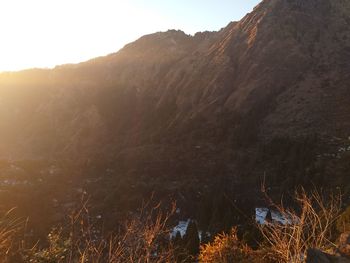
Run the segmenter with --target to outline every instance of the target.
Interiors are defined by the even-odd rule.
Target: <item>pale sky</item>
[[[227,25],[230,21],[237,21],[254,8],[261,0],[0,0],[0,71],[18,70],[35,67],[52,67],[60,64],[81,62],[91,58],[116,52],[126,44],[133,41],[146,34],[173,29],[180,29],[191,35],[198,31],[217,30]]]

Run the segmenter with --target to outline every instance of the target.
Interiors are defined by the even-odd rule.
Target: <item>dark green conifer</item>
[[[191,220],[188,225],[186,232],[184,236],[184,241],[186,249],[190,255],[196,255],[199,253],[199,249],[200,243],[197,225],[195,221]]]

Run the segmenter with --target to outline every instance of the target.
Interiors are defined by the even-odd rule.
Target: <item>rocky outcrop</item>
[[[325,253],[319,250],[313,249],[309,249],[307,254],[307,258],[306,263],[350,263],[350,260],[346,258],[340,256],[336,256],[328,254]]]
[[[350,252],[350,233],[342,233],[339,239],[337,251],[336,255],[331,255],[316,249],[309,249],[307,253],[307,259],[306,263],[350,263],[350,258],[349,260]]]

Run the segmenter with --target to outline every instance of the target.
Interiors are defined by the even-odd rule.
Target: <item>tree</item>
[[[196,255],[199,253],[199,249],[200,243],[197,225],[195,221],[191,220],[188,225],[184,237],[184,243],[189,255],[195,256]]]
[[[182,237],[180,232],[178,231],[177,230],[175,237],[173,238],[173,242],[175,245],[176,246],[180,246],[182,243]]]
[[[267,221],[269,223],[273,221],[272,214],[270,209],[268,209],[267,216],[266,214],[265,221]]]

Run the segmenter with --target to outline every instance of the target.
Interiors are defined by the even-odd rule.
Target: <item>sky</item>
[[[0,0],[0,71],[10,71],[36,67],[53,67],[61,64],[81,62],[95,57],[109,54],[117,51],[126,44],[131,42],[146,34],[173,29],[179,29],[189,34],[204,30],[215,31],[226,26],[229,22],[239,20],[256,6],[261,0]]]

